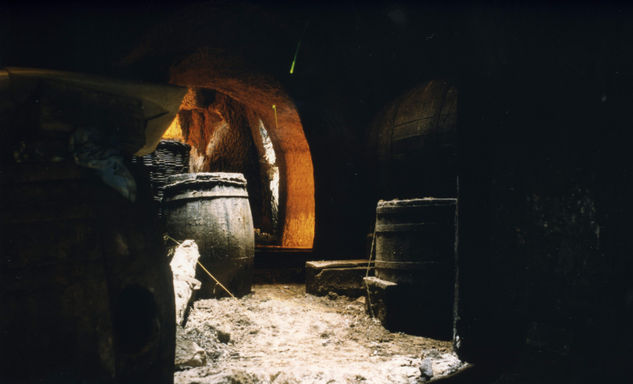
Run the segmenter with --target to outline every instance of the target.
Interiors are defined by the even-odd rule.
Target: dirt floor
[[[333,295],[318,298],[305,293],[305,285],[255,285],[252,293],[241,299],[224,298],[197,301],[191,310],[184,331],[184,339],[195,342],[206,351],[206,362],[204,366],[176,371],[175,384],[213,383],[218,384],[247,384],[264,383],[283,384],[306,383],[358,383],[375,384],[424,382],[427,377],[420,373],[431,368],[437,373],[442,370],[454,371],[460,363],[451,353],[451,343],[386,331],[378,321],[365,314],[364,298],[356,299]],[[429,360],[429,356],[443,360]]]

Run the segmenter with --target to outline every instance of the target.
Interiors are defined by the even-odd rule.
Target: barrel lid
[[[167,148],[175,150],[185,150],[189,151],[191,147],[190,145],[176,140],[172,140],[166,139],[168,140],[161,140],[157,146],[157,148]]]
[[[397,199],[385,201],[386,200],[380,200],[377,205],[377,209],[386,208],[417,207],[420,206],[443,206],[456,205],[457,199],[455,198],[445,198],[423,197],[425,198],[403,199]]]
[[[209,172],[202,172],[200,173],[185,173],[173,175],[167,178],[167,184],[166,188],[178,185],[184,183],[195,183],[199,182],[223,184],[227,184],[245,187],[246,185],[246,180],[242,173]]]

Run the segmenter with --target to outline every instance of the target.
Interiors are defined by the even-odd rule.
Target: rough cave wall
[[[183,100],[178,116],[178,122],[184,141],[192,147],[191,153],[190,166],[192,172],[203,172],[207,149],[212,133],[218,129],[220,125],[227,124],[222,116],[213,109],[209,108],[210,104],[214,102],[216,94],[214,90],[194,89],[189,89]]]
[[[631,357],[632,285],[626,276],[632,272],[631,242],[622,230],[631,226],[621,219],[632,211],[628,197],[632,187],[630,152],[623,147],[631,141],[631,117],[624,112],[633,100],[630,93],[632,82],[630,42],[631,31],[624,18],[614,14],[562,13],[540,13],[535,11],[509,18],[500,25],[481,15],[473,20],[472,48],[488,42],[485,52],[469,51],[477,64],[465,70],[463,88],[466,92],[459,125],[461,151],[460,172],[460,319],[457,326],[462,340],[462,357],[489,367],[505,366],[536,382],[580,382],[622,378],[623,371],[619,366]],[[517,368],[509,365],[519,360]]]
[[[279,223],[283,221],[283,217],[280,217],[280,198],[279,191],[281,182],[279,169],[278,150],[270,138],[270,127],[266,127],[262,119],[252,109],[246,109],[246,118],[251,131],[251,135],[259,157],[259,176],[262,183],[261,193],[262,195],[261,202],[262,218],[263,220],[261,230],[273,236],[271,237],[261,233],[261,242],[275,245],[280,245],[280,228]]]

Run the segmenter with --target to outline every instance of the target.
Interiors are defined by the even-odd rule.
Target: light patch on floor
[[[318,297],[306,294],[304,285],[256,285],[252,294],[238,300],[228,298],[197,301],[191,311],[185,330],[187,337],[205,349],[208,356],[206,366],[175,372],[175,384],[248,384],[263,383],[282,384],[305,383],[338,383],[395,384],[424,382],[419,369],[423,359],[432,349],[442,354],[451,352],[451,343],[386,331],[377,320],[366,315],[363,299],[352,299],[342,296]]]

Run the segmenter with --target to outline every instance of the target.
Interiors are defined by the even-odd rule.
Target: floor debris
[[[175,384],[285,384],[308,383],[329,384],[338,383],[390,384],[421,383],[448,370],[439,361],[453,355],[450,342],[390,332],[383,328],[379,321],[366,315],[363,301],[342,296],[332,297],[317,297],[305,293],[305,285],[255,285],[252,293],[239,300],[228,298],[195,301],[184,330],[185,336],[205,350],[207,357],[206,365],[175,372]],[[427,377],[419,371],[424,360],[429,368]]]

